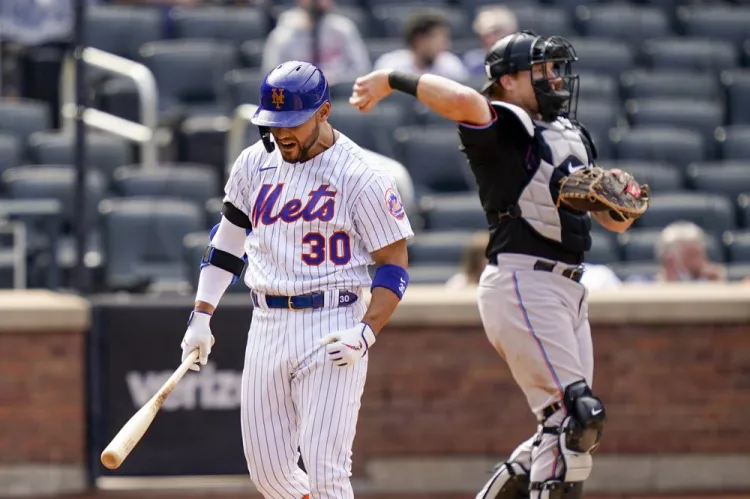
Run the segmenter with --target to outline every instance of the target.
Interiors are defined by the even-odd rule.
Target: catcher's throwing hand
[[[370,347],[375,343],[376,339],[375,333],[369,325],[365,323],[361,323],[353,328],[339,332],[332,333],[319,340],[319,345],[325,345],[327,354],[330,360],[336,365],[340,367],[348,367],[355,364],[366,355]]]
[[[392,90],[389,83],[389,76],[392,70],[388,69],[380,69],[372,72],[357,79],[353,86],[353,93],[349,100],[350,104],[356,107],[363,112],[368,112],[373,109],[377,103],[392,93]]]

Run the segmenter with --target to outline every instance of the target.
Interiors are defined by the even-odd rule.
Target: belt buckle
[[[293,306],[293,302],[292,301],[293,297],[292,296],[288,296],[287,303],[287,309],[290,310],[300,310]]]
[[[569,273],[570,279],[571,279],[579,283],[581,279],[584,271],[579,265],[578,267],[574,267],[569,269]]]

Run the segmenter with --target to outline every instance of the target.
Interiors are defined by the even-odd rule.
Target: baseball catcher
[[[349,103],[366,113],[394,91],[410,94],[442,116],[456,122],[462,148],[477,182],[479,199],[486,214],[490,236],[486,254],[490,263],[481,276],[478,294],[480,314],[488,339],[510,368],[538,422],[538,431],[501,462],[479,493],[476,499],[578,499],[592,468],[592,453],[600,443],[606,420],[605,403],[593,392],[593,348],[588,316],[587,289],[580,283],[585,252],[591,248],[591,219],[613,232],[624,232],[649,206],[649,190],[624,171],[600,169],[596,164],[597,151],[589,132],[576,118],[578,78],[572,69],[577,57],[573,46],[564,38],[540,36],[527,31],[510,34],[491,47],[484,62],[488,79],[481,92],[433,74],[420,75],[381,69],[357,79]]]

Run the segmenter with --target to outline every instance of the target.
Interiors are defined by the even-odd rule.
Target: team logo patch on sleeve
[[[402,220],[405,216],[405,212],[403,204],[400,199],[398,195],[392,188],[388,188],[385,193],[385,202],[389,212],[394,218],[398,220]]]

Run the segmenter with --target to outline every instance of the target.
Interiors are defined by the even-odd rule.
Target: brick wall
[[[594,324],[595,372],[594,390],[604,401],[610,415],[600,453],[636,454],[750,452],[750,433],[744,409],[750,405],[750,332],[747,325],[701,325],[615,326]],[[479,327],[437,327],[404,329],[394,326],[385,330],[372,352],[370,373],[365,391],[355,445],[356,462],[361,465],[369,456],[505,455],[534,431],[535,422],[503,361],[497,356]]]
[[[85,394],[84,333],[46,332],[1,332],[0,337],[0,424],[0,465],[44,463],[77,464],[84,462],[85,440]]]

